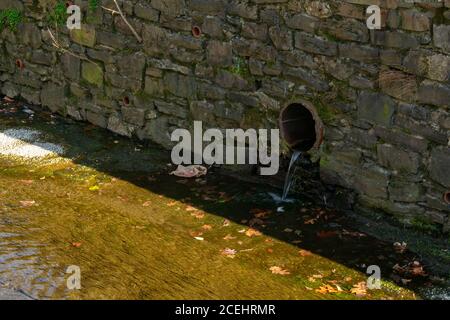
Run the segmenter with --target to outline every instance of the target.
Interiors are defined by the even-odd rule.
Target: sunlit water
[[[413,299],[417,297],[413,291],[398,286],[389,280],[387,271],[382,290],[369,290],[362,296],[351,292],[356,284],[366,281],[365,265],[378,263],[384,270],[391,270],[393,265],[414,259],[411,254],[396,255],[391,245],[352,230],[345,219],[334,211],[321,208],[300,198],[294,203],[286,203],[286,214],[276,215],[276,204],[259,196],[275,190],[259,185],[247,184],[211,172],[208,177],[200,179],[180,179],[169,175],[165,153],[153,147],[145,148],[100,130],[73,124],[55,124],[53,119],[38,122],[20,121],[20,125],[42,130],[63,146],[70,161],[44,161],[38,164],[0,155],[0,294],[7,288],[36,299],[62,298],[67,299],[375,299]],[[69,290],[66,284],[68,278],[67,267],[73,265],[80,266],[82,290]],[[16,126],[16,114],[0,121],[0,130]],[[322,291],[328,285],[333,287],[332,293]]]

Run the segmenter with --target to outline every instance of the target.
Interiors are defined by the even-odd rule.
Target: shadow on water
[[[203,179],[183,179],[168,175],[170,168],[166,166],[170,161],[168,152],[152,145],[115,136],[105,130],[67,120],[63,120],[45,113],[34,116],[34,120],[30,120],[29,114],[18,112],[7,113],[4,108],[0,129],[23,126],[31,126],[53,137],[53,141],[62,144],[65,149],[64,157],[71,159],[74,163],[91,168],[144,189],[224,219],[238,224],[292,246],[297,247],[301,255],[315,254],[364,274],[369,265],[378,265],[385,280],[391,281],[393,277],[400,281],[400,286],[405,285],[415,291],[429,280],[423,277],[414,277],[412,282],[393,271],[395,265],[404,266],[421,258],[411,252],[398,253],[390,243],[382,241],[354,229],[354,224],[348,217],[335,210],[321,207],[306,199],[298,198],[295,203],[285,205],[285,213],[277,213],[277,205],[268,194],[281,192],[269,186],[244,182],[222,175],[219,169],[215,169]]]

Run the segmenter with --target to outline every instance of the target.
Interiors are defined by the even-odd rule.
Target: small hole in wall
[[[201,36],[202,34],[201,28],[198,26],[193,26],[192,28],[192,32],[193,36],[197,38]]]
[[[450,205],[450,191],[446,191],[448,192],[445,192],[443,198],[445,203],[449,205]]]
[[[22,69],[20,70],[24,69],[24,64],[22,60],[21,59],[17,59],[15,63],[17,68]]]
[[[126,106],[129,106],[130,104],[130,98],[127,96],[125,96],[122,101],[124,102],[122,103]]]
[[[262,81],[260,80],[255,80],[255,84],[256,90],[258,90],[262,88]]]

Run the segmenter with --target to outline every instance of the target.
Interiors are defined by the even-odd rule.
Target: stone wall
[[[88,9],[88,1],[75,0],[83,9],[83,30],[70,32],[63,26],[57,28],[47,21],[56,0],[0,0],[0,9],[16,7],[24,13],[24,19],[15,32],[6,28],[0,34],[0,87],[3,94],[45,106],[55,112],[92,123],[123,135],[148,139],[169,147],[169,133],[176,128],[190,128],[194,120],[201,120],[210,127],[275,128],[280,110],[290,101],[301,99],[310,101],[325,124],[325,142],[322,147],[321,174],[324,182],[356,191],[358,206],[382,209],[406,223],[445,231],[450,228],[449,216],[450,208],[443,200],[443,194],[450,189],[450,116],[450,0],[431,3],[389,0],[314,1],[310,0],[122,0],[123,11],[143,41],[139,42],[120,16],[101,7],[116,9],[112,0],[104,0],[95,8]],[[370,31],[366,25],[366,8],[374,3],[382,8],[383,26],[382,30]],[[52,42],[48,26],[57,40],[58,50]]]

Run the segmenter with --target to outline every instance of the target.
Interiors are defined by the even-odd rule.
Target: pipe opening
[[[291,149],[304,152],[316,147],[319,147],[322,141],[323,133],[323,124],[314,107],[310,103],[306,102],[298,102],[290,104],[281,111],[280,118],[280,127],[283,139],[284,139]]]
[[[448,191],[444,193],[443,198],[444,202],[449,205],[450,205],[450,191]]]
[[[17,59],[15,63],[16,67],[22,70],[24,68],[24,64],[22,60],[21,59]]]
[[[201,28],[198,26],[193,26],[192,28],[192,32],[193,36],[197,38],[201,36],[202,34]]]
[[[124,96],[122,101],[125,106],[129,106],[130,104],[130,98],[128,96]]]

